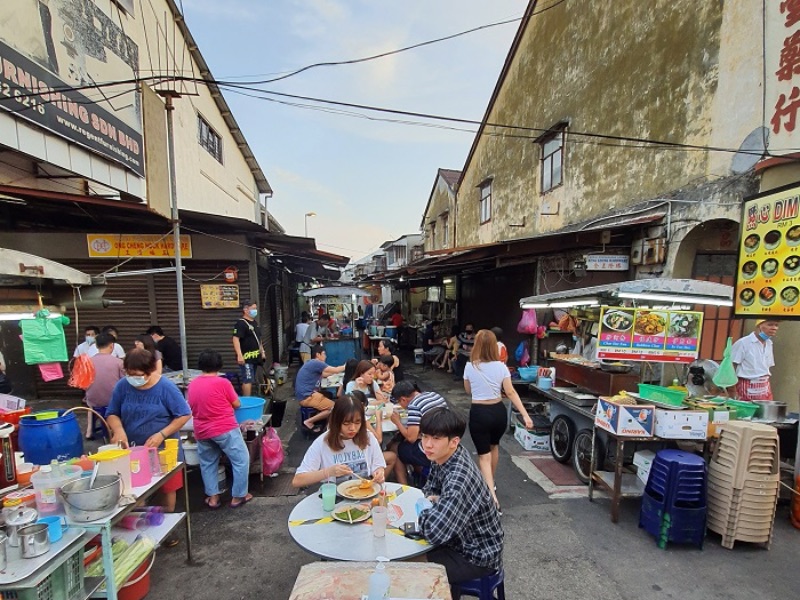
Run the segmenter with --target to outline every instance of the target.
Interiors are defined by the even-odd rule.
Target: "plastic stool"
[[[294,344],[289,348],[288,355],[288,366],[291,366],[294,360],[295,360],[302,365],[302,360],[300,354],[300,344]]]
[[[298,428],[301,432],[304,438],[316,437],[320,433],[315,433],[304,426],[302,422],[308,419],[319,413],[319,411],[310,407],[303,407],[301,406],[298,412]]]
[[[504,572],[501,568],[500,570],[481,578],[459,583],[461,594],[476,597],[480,600],[505,600],[504,585]]]

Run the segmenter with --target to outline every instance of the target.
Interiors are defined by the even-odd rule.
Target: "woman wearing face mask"
[[[127,447],[131,444],[160,448],[167,438],[179,439],[180,428],[192,417],[190,407],[176,385],[156,372],[156,357],[145,349],[136,348],[126,355],[123,364],[127,376],[118,382],[114,388],[106,416],[112,435],[111,442]],[[182,473],[177,473],[161,487],[161,504],[167,512],[174,512],[177,489],[182,487]],[[182,447],[179,451],[179,460],[182,460]]]

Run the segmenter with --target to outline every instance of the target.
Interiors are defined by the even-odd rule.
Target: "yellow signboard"
[[[741,317],[766,317],[795,318],[800,317],[800,250],[800,187],[795,186],[763,194],[746,201],[743,208],[736,281],[735,314]]]
[[[200,285],[202,308],[206,309],[239,308],[239,285],[222,284],[224,285],[214,284],[216,285]]]
[[[89,257],[102,258],[134,257],[153,258],[175,258],[174,241],[172,234],[166,236],[152,235],[110,234],[87,234],[88,251]],[[181,258],[192,258],[191,235],[181,235]]]

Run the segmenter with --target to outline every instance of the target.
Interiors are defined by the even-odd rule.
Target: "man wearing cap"
[[[738,379],[736,390],[737,395],[741,400],[754,401],[772,401],[773,397],[770,384],[770,368],[774,366],[773,345],[772,338],[778,333],[779,321],[772,319],[761,319],[756,322],[755,330],[748,335],[738,340],[732,346],[731,357]]]
[[[421,392],[415,383],[408,380],[397,382],[392,391],[392,399],[408,412],[407,423],[403,424],[397,411],[393,411],[390,417],[391,421],[397,426],[399,435],[395,451],[398,456],[394,469],[398,483],[407,485],[407,465],[423,468],[430,466],[430,461],[423,452],[419,442],[420,434],[419,427],[422,416],[431,409],[442,407],[447,409],[447,402],[442,396],[434,392]]]
[[[240,367],[240,382],[243,396],[251,396],[252,384],[256,379],[256,370],[258,366],[264,364],[266,356],[261,339],[261,333],[258,323],[254,320],[258,313],[257,304],[251,300],[244,300],[242,304],[242,315],[236,322],[233,329],[232,343],[236,354],[237,362]]]

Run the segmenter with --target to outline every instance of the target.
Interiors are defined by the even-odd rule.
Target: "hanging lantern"
[[[238,279],[238,268],[234,267],[229,267],[224,270],[223,274],[225,281],[229,283],[235,283]]]

